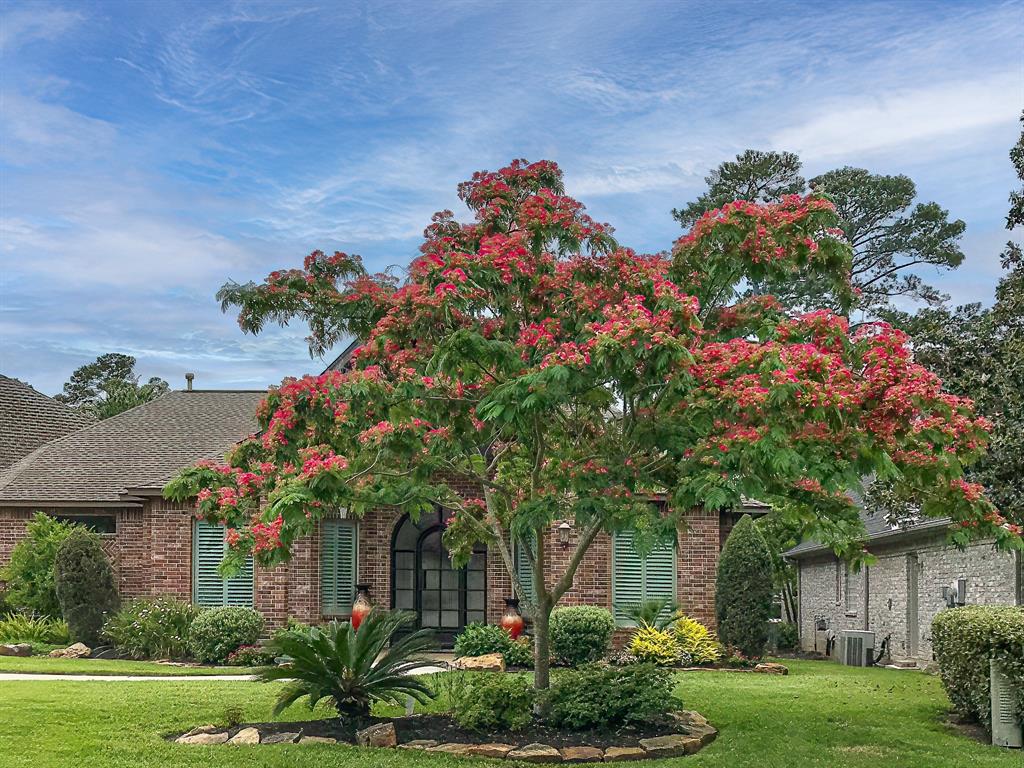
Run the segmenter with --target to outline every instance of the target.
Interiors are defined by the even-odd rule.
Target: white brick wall
[[[868,629],[876,632],[876,644],[889,637],[889,658],[893,660],[913,659],[926,664],[932,657],[930,625],[935,615],[945,607],[941,588],[954,584],[961,578],[967,578],[966,604],[1020,604],[1020,555],[996,551],[990,542],[977,542],[963,552],[947,545],[944,533],[920,537],[884,546],[878,545],[871,548],[878,559],[876,564],[844,579],[845,566],[830,555],[799,561],[799,619],[801,646],[804,650],[824,652],[824,647],[814,628],[816,619],[825,618],[827,628],[838,634],[844,629]],[[915,654],[908,646],[908,570],[916,566],[918,587],[918,647]],[[843,591],[848,585],[850,594],[847,601]]]

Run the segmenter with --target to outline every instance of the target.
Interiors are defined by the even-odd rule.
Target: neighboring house
[[[264,392],[196,391],[176,391],[45,445],[0,474],[0,564],[4,564],[35,510],[87,524],[102,534],[124,598],[170,594],[203,605],[252,605],[266,616],[270,626],[280,626],[290,617],[310,623],[349,615],[356,583],[368,584],[374,603],[416,612],[421,624],[449,637],[471,621],[497,622],[513,589],[499,557],[480,546],[466,569],[454,570],[441,540],[443,521],[440,512],[421,516],[417,523],[397,509],[380,509],[357,521],[340,512],[320,522],[313,535],[297,543],[290,563],[272,570],[250,567],[242,575],[224,582],[216,572],[225,548],[223,528],[194,520],[192,505],[164,501],[161,488],[180,470],[202,459],[217,459],[257,429],[255,412]],[[591,547],[562,603],[623,607],[651,597],[672,596],[693,617],[713,625],[716,571],[723,542],[742,512],[762,513],[766,507],[752,503],[742,511],[689,513],[673,546],[664,546],[642,559],[632,549],[629,534],[599,537]],[[571,528],[563,545],[556,520],[548,537],[548,560],[555,569],[564,567],[576,538]]]
[[[817,542],[804,542],[784,554],[798,569],[798,626],[802,650],[824,652],[829,637],[838,638],[843,630],[869,630],[875,632],[876,650],[886,638],[888,659],[925,664],[932,660],[931,623],[936,614],[947,606],[948,587],[963,591],[954,599],[960,604],[995,604],[1024,605],[1021,552],[998,552],[990,541],[977,541],[962,551],[947,543],[949,519],[926,519],[900,528],[889,525],[882,515],[861,514],[868,533],[867,549],[877,558],[877,562],[856,572]]]
[[[95,422],[93,417],[72,408],[38,392],[30,386],[18,380],[0,374],[0,434],[4,435],[0,441],[0,472],[44,444],[73,432]]]

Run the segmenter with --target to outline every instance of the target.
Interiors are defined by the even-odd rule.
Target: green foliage
[[[119,598],[112,568],[108,558],[104,552],[98,535],[82,528],[72,532],[58,548],[54,565],[55,588],[62,614],[67,622],[72,640],[91,646],[97,645],[105,621],[118,610]]]
[[[376,610],[369,613],[356,632],[348,622],[332,622],[324,627],[313,627],[307,631],[293,630],[277,634],[268,648],[285,659],[282,666],[264,668],[257,677],[264,682],[286,681],[273,710],[275,717],[301,698],[306,698],[311,709],[324,699],[329,700],[342,717],[367,715],[374,701],[403,705],[408,695],[423,704],[434,696],[425,682],[407,673],[428,661],[423,654],[434,647],[429,631],[421,630],[397,637],[396,633],[410,625],[415,619],[407,613]]]
[[[1006,221],[1006,229],[1012,229],[1017,226],[1024,226],[1024,184],[1020,189],[1011,191],[1009,199],[1010,207]],[[1024,131],[1023,129],[1017,143],[1010,149],[1010,158],[1019,180],[1024,183]],[[1024,124],[1024,112],[1022,112],[1020,123]]]
[[[686,662],[682,656],[680,647],[672,632],[659,629],[648,625],[639,627],[632,635],[629,645],[629,651],[638,662],[654,664],[658,666],[679,666]]]
[[[777,624],[777,646],[779,650],[791,650],[796,649],[799,645],[799,639],[798,628],[796,624],[787,622],[781,622]]]
[[[104,626],[103,633],[117,648],[122,654],[136,659],[185,658],[189,652],[188,638],[191,625],[197,614],[197,609],[190,604],[171,597],[158,597],[135,600],[110,617]]]
[[[649,599],[637,604],[618,607],[621,613],[638,627],[653,627],[657,629],[667,629],[672,623],[677,610],[677,606],[671,597]]]
[[[20,643],[65,645],[71,642],[67,622],[46,616],[34,616],[23,613],[11,612],[0,618],[0,643]]]
[[[6,582],[6,598],[11,608],[51,617],[61,617],[54,581],[54,563],[58,548],[73,531],[84,527],[71,523],[61,522],[38,511],[27,525],[26,536],[14,546],[8,564],[0,570],[0,580]]]
[[[547,710],[547,720],[551,725],[572,730],[645,726],[665,721],[669,713],[680,708],[682,704],[673,694],[673,680],[670,671],[649,664],[634,664],[621,667],[605,667],[590,665],[557,674],[545,699]]]
[[[75,370],[61,393],[54,398],[66,404],[92,413],[99,419],[107,418],[155,399],[166,393],[169,387],[166,381],[156,377],[150,378],[147,383],[141,385],[135,370],[136,360],[132,356],[115,353],[100,355],[95,361]]]
[[[227,663],[233,666],[256,667],[270,666],[275,663],[276,655],[273,650],[269,647],[257,645],[244,645],[232,652],[227,659]]]
[[[749,515],[744,515],[731,532],[722,551],[719,562],[716,586],[716,614],[720,639],[726,646],[735,646],[747,657],[760,657],[764,655],[768,637],[768,621],[772,614],[773,584],[772,560],[765,541]]]
[[[1024,609],[1006,606],[966,606],[941,611],[932,622],[932,643],[935,656],[939,664],[942,682],[955,709],[963,715],[982,723],[988,729],[991,725],[990,686],[990,658],[995,658],[1015,684],[1018,716],[1024,724]]]
[[[806,182],[800,174],[801,162],[794,153],[746,150],[732,161],[723,162],[706,179],[709,189],[695,201],[672,213],[685,228],[690,228],[702,214],[736,199],[775,203],[785,195],[814,193],[827,195],[836,205],[844,235],[853,248],[851,282],[860,295],[858,305],[870,313],[888,307],[893,296],[906,296],[935,306],[945,297],[922,281],[915,271],[923,264],[940,269],[955,269],[965,258],[959,243],[966,226],[962,220],[949,220],[948,212],[933,202],[914,204],[917,189],[909,177],[873,174],[863,169],[844,167],[826,172]],[[754,292],[775,295],[784,305],[800,309],[821,305],[841,306],[827,277],[806,275],[798,279],[775,281],[754,286]]]
[[[454,700],[454,717],[461,726],[473,730],[505,729],[518,732],[531,723],[535,693],[529,680],[519,675],[479,672],[471,676]]]
[[[550,639],[552,655],[559,663],[570,666],[575,666],[600,660],[608,651],[615,626],[614,620],[610,612],[604,608],[593,606],[572,606],[556,609],[552,612],[550,622]]]
[[[477,656],[495,653],[501,653],[507,667],[516,667],[529,668],[533,666],[533,653],[529,641],[522,637],[514,642],[508,633],[500,626],[477,623],[470,623],[456,639],[454,649],[456,656]]]
[[[681,652],[689,656],[691,663],[698,665],[713,664],[719,661],[721,654],[721,647],[716,637],[704,624],[684,615],[678,615],[672,626],[674,636]]]
[[[257,611],[246,607],[220,607],[202,610],[191,624],[189,631],[189,647],[195,658],[202,662],[217,663],[225,662],[230,654],[241,646],[254,644],[262,633],[265,619]]]

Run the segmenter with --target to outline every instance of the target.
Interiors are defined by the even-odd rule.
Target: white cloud
[[[1017,120],[1024,93],[1024,82],[1019,73],[993,75],[973,80],[951,81],[909,89],[886,91],[870,95],[858,94],[846,99],[829,99],[811,108],[811,118],[773,133],[770,146],[797,152],[806,160],[832,159],[926,143],[949,135],[973,131]]]
[[[57,39],[70,29],[84,20],[84,16],[77,12],[55,9],[44,9],[37,6],[6,13],[0,16],[0,52],[7,54],[36,40],[52,40]]]

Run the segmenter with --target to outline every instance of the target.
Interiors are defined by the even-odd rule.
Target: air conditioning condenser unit
[[[841,646],[840,651],[840,660],[842,664],[849,666],[869,666],[873,660],[875,641],[875,633],[871,631],[851,630],[842,630],[840,637]]]

